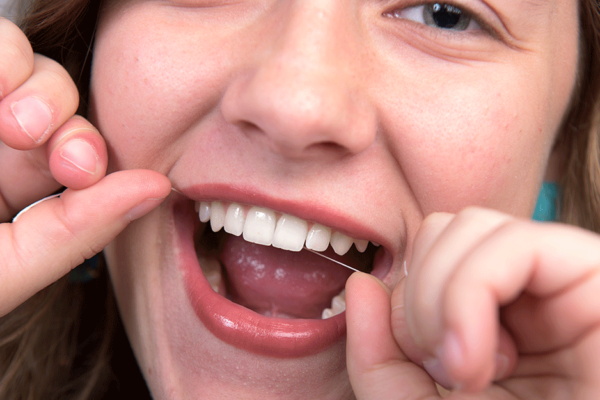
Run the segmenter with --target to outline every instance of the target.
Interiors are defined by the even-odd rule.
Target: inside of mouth
[[[199,262],[204,274],[215,291],[232,301],[263,315],[280,318],[294,318],[319,319],[341,313],[345,308],[343,288],[347,279],[353,271],[305,250],[294,252],[248,242],[241,237],[231,235],[223,231],[214,232],[204,224],[199,224],[194,235],[194,243]],[[338,255],[329,247],[323,254],[365,272],[371,272],[376,249],[371,243],[363,254],[353,248],[343,256]]]

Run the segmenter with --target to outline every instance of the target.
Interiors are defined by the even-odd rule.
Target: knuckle
[[[16,83],[14,82],[15,78],[14,74],[20,74],[19,79],[24,79],[26,75],[30,74],[34,67],[34,55],[31,45],[23,32],[15,25],[11,22],[5,19],[0,19],[0,36],[2,39],[0,49],[0,96],[5,96],[9,90],[13,90]]]
[[[532,229],[536,228],[533,223],[529,221],[517,219],[509,219],[499,226],[496,231],[498,235],[503,235],[508,238],[510,238],[514,241],[518,242],[524,240],[531,239]]]
[[[475,206],[469,206],[458,213],[456,217],[456,223],[471,227],[473,229],[477,229],[483,232],[496,229],[516,219],[513,217],[497,210],[484,208]]]
[[[73,253],[71,258],[73,267],[80,264],[85,260],[93,256],[102,250],[103,246],[95,240],[88,237],[85,233],[84,235],[86,216],[79,212],[63,207],[59,213],[57,210],[57,217],[68,238],[66,242],[71,244],[71,252]],[[64,241],[60,242],[64,245]]]
[[[508,216],[496,210],[481,207],[477,206],[468,206],[459,212],[456,217],[458,221],[465,222],[475,222],[486,223],[486,221],[491,223],[498,220],[502,220],[507,218]]]
[[[57,62],[44,56],[36,55],[36,64],[34,72],[40,73],[46,85],[49,85],[53,93],[55,93],[61,97],[61,103],[62,103],[68,106],[69,110],[76,110],[79,100],[78,91],[76,85],[71,77],[64,67]]]
[[[9,20],[4,18],[0,18],[0,35],[3,37],[2,41],[3,45],[18,51],[17,54],[21,54],[23,58],[28,60],[33,66],[33,51],[30,43],[26,36],[19,27]]]
[[[484,214],[487,210],[477,206],[468,206],[459,212],[458,215],[459,218],[475,218]]]

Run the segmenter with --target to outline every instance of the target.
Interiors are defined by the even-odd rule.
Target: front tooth
[[[211,202],[210,211],[210,221],[213,232],[218,232],[224,226],[225,218],[225,211],[222,203],[218,201]]]
[[[307,234],[307,223],[306,221],[290,215],[284,214],[278,219],[272,241],[272,245],[275,247],[291,251],[298,251],[302,250]]]
[[[210,203],[204,202],[200,202],[199,207],[198,214],[199,212],[199,217],[200,221],[204,223],[208,222],[211,216],[211,210]]]
[[[362,253],[367,250],[368,244],[368,240],[354,240],[354,243],[357,250]]]
[[[336,231],[331,236],[330,243],[334,251],[339,255],[343,255],[348,252],[353,243],[353,239],[341,233]]]
[[[330,240],[331,236],[331,232],[330,228],[324,226],[319,224],[314,224],[307,234],[306,239],[306,248],[317,251],[325,251],[329,245]]]
[[[285,214],[276,220],[274,211],[260,207],[252,207],[245,218],[242,205],[233,203],[228,207],[226,212],[222,203],[218,201],[211,202],[201,202],[194,204],[198,211],[200,221],[204,223],[209,221],[213,231],[218,232],[223,226],[226,232],[237,236],[242,235],[245,240],[256,244],[269,245],[289,251],[300,251],[304,245],[309,249],[317,251],[325,251],[330,244],[335,252],[339,255],[344,255],[354,243],[358,251],[364,252],[368,245],[368,240],[355,240],[339,232],[332,233],[330,228],[315,223],[307,233],[307,221]]]
[[[240,236],[243,232],[244,224],[245,220],[244,215],[243,208],[240,204],[232,203],[228,208],[226,213],[224,225],[224,229],[226,232],[236,236]]]
[[[275,229],[275,221],[276,221],[274,212],[268,209],[259,207],[252,207],[249,211],[244,224],[243,235],[244,240],[254,243],[269,246],[272,242],[273,236]]]

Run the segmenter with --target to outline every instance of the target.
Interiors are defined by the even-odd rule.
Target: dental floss
[[[338,264],[351,270],[357,272],[362,272],[348,265],[329,257],[316,251],[304,247],[305,250],[307,250],[312,253],[322,257],[328,260]]]
[[[23,209],[12,219],[12,223],[15,223],[20,216],[35,206],[41,203],[54,198],[61,197],[59,196],[63,193],[58,193],[46,197],[39,200],[31,204]]]

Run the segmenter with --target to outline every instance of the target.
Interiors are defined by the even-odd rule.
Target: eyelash
[[[485,32],[489,34],[493,37],[497,37],[497,32],[476,13],[468,7],[452,1],[447,2],[427,2],[417,3],[406,6],[402,6],[383,13],[383,15],[389,18],[394,18],[406,20],[423,26],[421,27],[439,31],[435,33],[455,34],[453,35],[464,33],[464,34],[481,32]],[[463,31],[427,25],[425,21],[418,21],[413,18],[406,18],[407,11],[412,13],[411,17],[426,12],[424,7],[433,6],[436,4],[452,7],[457,9],[466,17],[470,19],[467,29]]]

